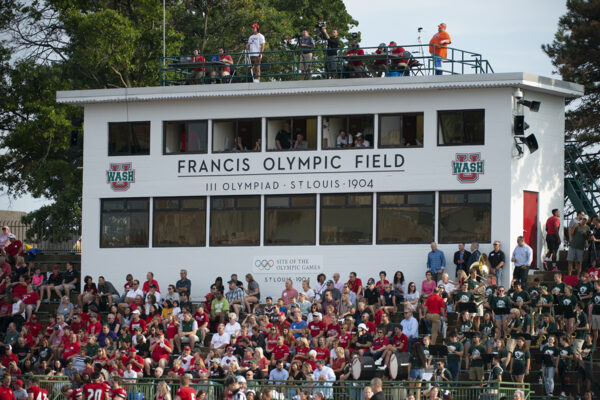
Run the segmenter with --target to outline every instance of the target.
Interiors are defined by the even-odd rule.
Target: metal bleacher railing
[[[54,241],[42,239],[43,235],[34,232],[32,236],[30,232],[29,239],[27,234],[30,230],[31,226],[18,221],[10,220],[12,221],[0,221],[0,226],[7,226],[14,235],[26,245],[26,252],[30,247],[39,249],[44,252],[49,253],[63,254],[67,253],[80,254],[81,250],[80,243],[80,236],[75,234],[66,240],[62,241]]]
[[[436,68],[433,56],[428,53],[428,45],[403,45],[404,53],[392,54],[392,48],[381,54],[375,54],[376,47],[361,47],[365,54],[360,56],[345,55],[350,48],[339,49],[335,60],[327,61],[327,48],[316,48],[312,50],[313,60],[306,62],[311,68],[311,79],[389,76],[410,76],[442,74],[473,74],[494,73],[493,69],[488,60],[483,59],[481,54],[455,48],[447,48],[447,58],[443,58],[441,68]],[[204,62],[194,62],[194,55],[161,57],[160,76],[161,86],[212,83],[218,79],[209,77],[211,71],[219,72],[223,65],[218,62],[218,54],[202,54]],[[284,81],[305,79],[306,75],[302,70],[301,49],[280,51],[266,51],[262,53],[260,81]],[[255,77],[252,74],[250,55],[245,51],[240,53],[225,53],[232,57],[233,62],[230,66],[230,76],[219,82],[225,83],[238,82],[252,82]],[[354,63],[362,63],[364,71],[356,71],[348,67]],[[201,69],[204,77],[199,78],[193,73]]]
[[[512,400],[515,391],[520,390],[524,393],[524,400],[530,400],[530,389],[528,383],[520,384],[509,382],[421,382],[418,388],[417,382],[401,381],[383,381],[383,391],[386,399],[395,400],[403,400],[411,393],[415,394],[415,391],[420,391],[421,398],[425,398],[425,393],[433,384],[439,388],[440,399],[445,391],[449,391],[455,400],[499,400],[503,398]],[[371,383],[367,380],[361,381],[352,380],[331,382],[297,381],[271,382],[267,380],[251,380],[246,383],[246,390],[252,390],[258,395],[260,391],[272,390],[270,399],[287,399],[291,400],[302,391],[308,391],[311,395],[321,391],[327,399],[344,400],[364,400],[363,389]],[[128,399],[145,400],[152,400],[156,398],[157,382],[163,379],[141,378],[133,382],[123,382],[123,388],[128,392]],[[224,385],[214,379],[200,382],[196,381],[191,386],[197,391],[202,390],[206,395],[205,399],[214,400],[223,398]],[[46,377],[40,377],[40,387],[46,389],[53,400],[63,400],[60,392],[62,387],[71,383],[65,379],[50,380]],[[179,386],[179,381],[175,379],[164,379],[168,383],[173,399]]]

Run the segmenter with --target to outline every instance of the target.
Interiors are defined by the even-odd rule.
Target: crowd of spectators
[[[491,253],[482,254],[477,243],[471,243],[469,252],[461,242],[453,258],[457,273],[453,278],[448,275],[445,254],[433,243],[423,261],[427,268],[422,282],[407,282],[402,271],[395,271],[390,280],[385,270],[375,276],[359,276],[351,271],[344,280],[340,273],[320,274],[315,282],[304,280],[298,288],[288,279],[279,297],[263,296],[258,283],[250,273],[241,280],[234,273],[226,283],[220,276],[210,287],[193,288],[184,268],[175,282],[162,289],[151,271],[142,283],[129,273],[120,292],[101,275],[96,282],[88,275],[81,281],[72,264],[56,265],[46,274],[33,262],[25,263],[21,255],[10,258],[0,255],[0,266],[3,272],[0,309],[0,352],[3,376],[16,376],[15,394],[22,375],[45,375],[54,379],[69,378],[73,397],[86,385],[116,382],[109,390],[122,389],[120,385],[151,377],[181,380],[181,391],[187,386],[206,388],[197,392],[199,398],[215,388],[208,383],[216,382],[238,398],[333,398],[333,388],[354,381],[352,363],[371,357],[378,370],[386,372],[393,356],[405,352],[410,366],[405,377],[411,384],[410,396],[436,398],[439,384],[462,380],[498,382],[507,379],[522,383],[532,369],[531,347],[541,348],[541,373],[547,395],[553,395],[556,374],[563,394],[567,389],[569,371],[578,370],[578,387],[581,392],[592,390],[591,360],[600,327],[600,269],[595,265],[566,282],[557,270],[552,285],[542,285],[537,277],[530,286],[520,268],[531,264],[531,251],[520,236],[508,260],[497,240]],[[497,285],[497,277],[512,264],[514,268],[510,286]],[[290,383],[281,390],[275,386],[261,387],[260,382]],[[203,301],[195,304],[190,301],[192,290],[198,290]],[[50,302],[50,315],[40,314],[40,306]],[[27,380],[26,387],[36,386],[36,380]],[[178,400],[191,400],[182,391]]]

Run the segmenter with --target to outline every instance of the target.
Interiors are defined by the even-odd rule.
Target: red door
[[[533,250],[533,259],[532,266],[537,266],[537,261],[538,225],[538,192],[532,192],[524,191],[523,194],[524,203],[523,210],[523,234],[525,241]]]

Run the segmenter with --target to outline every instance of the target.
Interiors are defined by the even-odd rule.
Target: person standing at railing
[[[326,61],[325,69],[327,73],[327,78],[331,78],[336,79],[338,76],[339,67],[338,64],[338,52],[340,45],[340,41],[338,37],[338,29],[332,29],[331,35],[329,35],[325,26],[321,27],[321,35],[322,39],[327,41]]]
[[[249,38],[246,47],[248,49],[254,78],[253,81],[256,83],[260,82],[262,53],[264,52],[265,46],[265,40],[264,36],[260,32],[260,26],[256,23],[252,25],[253,33]]]
[[[315,43],[313,39],[310,35],[307,29],[303,29],[302,34],[298,39],[298,45],[301,51],[300,56],[299,68],[304,80],[311,80],[312,78],[311,68],[312,60],[313,53],[312,53]]]
[[[444,73],[441,69],[442,65],[442,58],[447,58],[447,45],[452,43],[450,36],[446,31],[447,27],[445,23],[441,23],[438,27],[438,31],[432,38],[429,43],[429,51],[432,55],[434,59],[435,73],[437,75],[441,75]]]

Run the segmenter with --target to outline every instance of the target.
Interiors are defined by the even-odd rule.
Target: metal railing
[[[525,400],[530,400],[531,392],[529,383],[497,382],[469,382],[389,381],[383,380],[383,391],[386,399],[395,400],[403,400],[410,394],[420,394],[421,398],[425,398],[425,392],[435,385],[439,390],[439,398],[446,390],[451,393],[453,399],[466,400],[499,400],[503,398],[512,399],[515,391],[519,390],[523,391]],[[367,380],[357,381],[351,380],[330,382],[302,380],[274,382],[267,380],[251,380],[246,382],[244,391],[253,390],[257,395],[261,392],[271,391],[271,399],[291,400],[303,391],[313,395],[319,392],[323,393],[327,399],[344,400],[364,400],[364,388],[371,383]],[[123,387],[129,395],[127,399],[144,400],[152,400],[156,398],[157,383],[161,380],[167,381],[173,399],[179,387],[179,380],[168,379],[141,378],[129,383],[124,379]],[[214,400],[223,398],[225,388],[222,382],[212,380],[200,381],[196,380],[191,385],[197,392],[202,391],[206,394],[206,400]],[[50,380],[46,376],[40,377],[40,387],[46,389],[53,399],[62,400],[61,387],[71,383],[67,380]]]
[[[31,226],[18,221],[10,220],[8,221],[0,221],[0,226],[7,226],[14,235],[25,245],[40,249],[44,252],[53,253],[73,253],[80,254],[81,250],[79,241],[79,236],[73,235],[69,240],[58,242],[52,242],[47,240],[37,239],[43,235],[34,234],[32,240],[27,240],[27,233]]]
[[[376,47],[361,47],[365,54],[357,57],[346,54],[351,48],[338,49],[336,56],[327,58],[327,48],[312,48],[312,60],[303,60],[303,51],[299,49],[262,52],[260,80],[285,81],[291,80],[363,77],[380,77],[445,74],[481,74],[494,72],[488,60],[483,59],[481,54],[455,48],[447,47],[447,58],[440,58],[441,67],[435,67],[435,56],[428,54],[428,45],[404,45],[405,53],[392,54],[392,50],[379,54],[375,54]],[[257,77],[253,75],[251,55],[246,51],[239,53],[226,53],[232,57],[233,63],[226,65],[218,62],[219,54],[202,54],[203,61],[195,62],[195,55],[172,56],[161,58],[160,73],[161,86],[171,85],[242,82],[251,82]],[[223,78],[219,76],[225,67],[229,70],[229,75]],[[304,72],[309,67],[310,73]],[[215,76],[210,77],[212,71]]]

